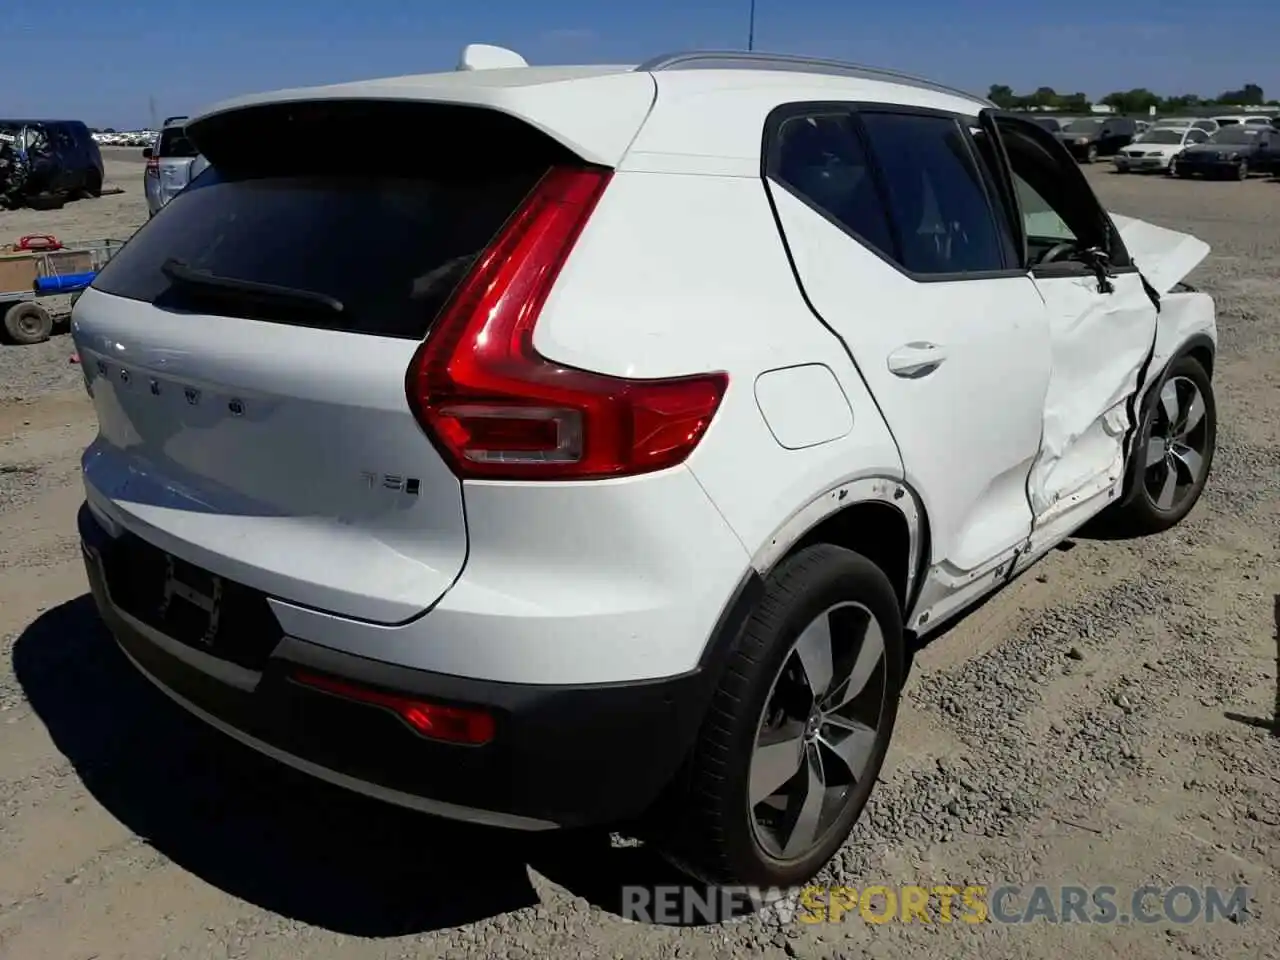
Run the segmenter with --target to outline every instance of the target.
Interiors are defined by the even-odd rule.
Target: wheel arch
[[[1159,395],[1159,387],[1163,383],[1165,372],[1174,364],[1185,357],[1193,359],[1204,369],[1207,376],[1212,380],[1216,355],[1216,343],[1207,333],[1197,332],[1182,342],[1161,366],[1159,374],[1150,378],[1138,408],[1138,424],[1142,425]],[[1127,456],[1123,491],[1118,503],[1125,504],[1130,503],[1138,488],[1137,480],[1140,461],[1136,454],[1142,444],[1142,429],[1134,429],[1134,437]]]
[[[921,500],[907,484],[898,479],[886,477],[867,477],[841,484],[822,493],[789,517],[757,552],[752,560],[752,567],[763,577],[789,556],[814,543],[828,543],[857,552],[880,567],[892,584],[904,615],[918,591],[928,554],[928,522]]]

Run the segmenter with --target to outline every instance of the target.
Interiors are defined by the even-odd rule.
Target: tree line
[[[1213,98],[1192,94],[1162,96],[1144,88],[1113,92],[1095,102],[1110,107],[1118,113],[1135,114],[1147,114],[1153,106],[1158,114],[1165,114],[1200,108],[1238,108],[1248,106],[1280,106],[1280,100],[1266,100],[1263,88],[1257,84],[1247,82],[1241,89],[1226,91]],[[1089,112],[1094,104],[1084,93],[1060,93],[1049,87],[1041,87],[1029,94],[1017,94],[1007,84],[991,84],[987,98],[1003,109],[1036,109],[1084,113]]]

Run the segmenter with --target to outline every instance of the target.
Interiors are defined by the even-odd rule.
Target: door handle
[[[941,347],[930,342],[917,341],[902,345],[888,356],[888,369],[897,376],[913,379],[926,376],[938,368],[946,360],[946,351]]]

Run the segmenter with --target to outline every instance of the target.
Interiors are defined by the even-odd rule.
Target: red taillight
[[[411,697],[374,690],[334,678],[302,672],[292,674],[292,679],[299,684],[351,701],[381,708],[394,713],[412,729],[422,736],[458,744],[478,746],[488,742],[494,737],[495,727],[493,717],[481,711],[424,702]]]
[[[158,158],[152,157],[147,159],[145,169],[145,175],[154,175],[158,176],[159,172],[159,165]]]
[[[533,329],[545,299],[610,178],[607,169],[551,169],[464,279],[410,366],[405,383],[412,412],[461,477],[515,479],[585,479],[634,475],[682,463],[699,442],[722,400],[729,379],[723,372],[663,380],[622,379],[566,367],[539,356],[533,346]],[[602,336],[607,336],[607,317],[601,317]]]

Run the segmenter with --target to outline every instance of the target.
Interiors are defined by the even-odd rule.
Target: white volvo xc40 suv
[[[494,49],[470,49],[457,72],[286,91],[224,103],[188,121],[188,134],[211,165],[126,244],[75,306],[72,328],[101,428],[85,455],[81,540],[100,613],[133,663],[185,709],[253,748],[333,783],[442,816],[520,829],[629,824],[690,872],[713,882],[785,886],[806,881],[839,849],[867,801],[894,727],[907,647],[1004,585],[1095,515],[1146,532],[1177,524],[1201,494],[1214,452],[1215,304],[1181,282],[1209,250],[1199,239],[1104,212],[1066,149],[1036,124],[939,84],[854,65],[757,54],[685,53],[633,66],[531,67]],[[389,150],[340,148],[355,127],[401,133]]]

